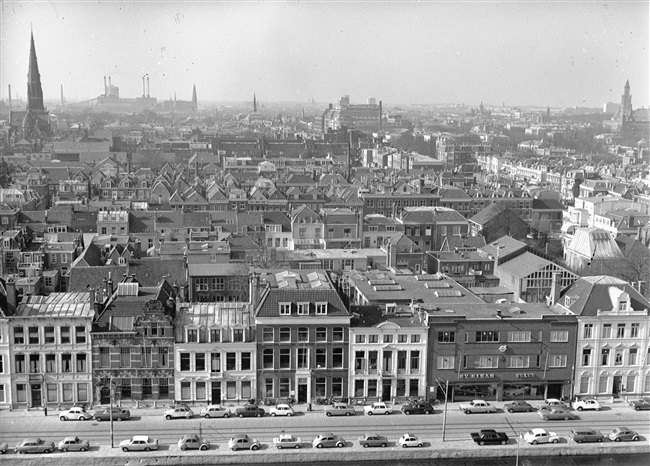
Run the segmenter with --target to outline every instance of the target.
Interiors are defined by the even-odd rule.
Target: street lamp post
[[[113,383],[113,377],[111,376],[109,380],[109,406],[110,426],[111,448],[114,448],[114,434],[113,411],[114,394]]]
[[[436,378],[436,382],[441,390],[444,392],[445,398],[445,403],[443,415],[443,422],[442,439],[443,443],[445,441],[446,431],[447,407],[448,409],[448,388],[449,382],[448,378],[445,382],[445,388],[443,389],[441,384],[441,380]]]

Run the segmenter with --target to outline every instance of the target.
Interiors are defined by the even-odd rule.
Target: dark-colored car
[[[372,447],[384,447],[384,448],[388,445],[388,441],[386,437],[377,435],[376,433],[369,433],[358,437],[359,444],[365,448]]]
[[[577,443],[590,442],[602,442],[605,436],[600,432],[592,429],[586,428],[575,428],[577,429],[572,429],[569,437]]]
[[[643,410],[650,410],[650,399],[644,398],[640,398],[642,399],[638,399],[629,401],[629,405],[633,408],[638,411]]]
[[[236,408],[235,415],[241,418],[248,417],[263,417],[265,414],[265,410],[256,405],[244,405],[244,406]]]
[[[112,411],[112,419],[119,422],[126,419],[129,419],[131,414],[129,410],[116,407],[110,408],[108,407],[104,408],[95,410],[94,415],[94,419],[97,421],[111,421],[111,409]]]
[[[519,400],[517,400],[504,404],[504,410],[510,413],[521,412],[531,412],[535,411],[535,408],[527,402]]]
[[[181,437],[178,442],[178,447],[183,451],[190,449],[194,449],[207,450],[210,448],[210,444],[207,440],[203,440],[202,438],[195,434],[188,434]]]
[[[638,433],[626,427],[617,427],[608,435],[609,439],[616,442],[625,441],[639,441],[640,437]]]
[[[505,445],[509,442],[509,438],[506,433],[496,431],[492,429],[486,429],[481,431],[470,434],[474,442],[480,445],[495,444]]]
[[[55,446],[53,442],[47,442],[39,438],[27,438],[17,445],[15,449],[16,453],[22,454],[29,453],[49,453],[55,450]]]
[[[427,403],[410,403],[402,406],[401,410],[405,415],[416,414],[431,414],[435,412],[433,406]]]

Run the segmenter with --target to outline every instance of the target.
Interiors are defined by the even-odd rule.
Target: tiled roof
[[[452,222],[460,222],[467,223],[466,217],[464,217],[454,209],[442,207],[405,207],[401,218],[404,223],[421,223]]]
[[[610,288],[616,288],[629,294],[630,298],[630,304],[635,311],[639,311],[650,308],[650,302],[639,293],[625,281],[611,276],[603,275],[597,276],[584,277],[575,282],[563,295],[572,298],[572,302],[569,308],[572,312],[578,315],[591,316],[596,316],[598,310],[607,311],[611,311],[614,307],[610,292]]]
[[[504,236],[480,248],[484,252],[489,255],[492,255],[495,259],[497,256],[504,257],[512,253],[526,248],[528,245],[509,236]]]
[[[585,257],[591,258],[591,260],[600,259],[619,258],[623,256],[618,246],[609,233],[603,230],[593,227],[588,228],[577,228],[573,238],[567,250]]]
[[[558,269],[565,270],[552,262],[529,252],[524,252],[524,253],[499,265],[498,268],[514,277],[520,278],[524,278],[550,265],[554,268],[557,267]]]
[[[16,311],[16,316],[25,317],[75,317],[86,318],[93,317],[95,313],[94,303],[91,302],[91,294],[88,292],[65,292],[61,293],[52,293],[47,296],[27,296],[23,298]]]

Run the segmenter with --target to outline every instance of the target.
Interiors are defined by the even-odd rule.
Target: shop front
[[[458,381],[450,382],[450,401],[466,401],[476,399],[482,399],[494,401],[509,401],[518,399],[527,400],[541,400],[551,398],[569,398],[571,394],[571,380],[542,380],[535,372],[526,372],[510,374],[480,373],[464,373],[460,372]]]

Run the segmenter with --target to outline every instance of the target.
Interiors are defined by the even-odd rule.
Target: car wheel
[[[167,420],[171,420],[172,418],[172,416],[170,415],[166,415],[165,418]]]
[[[583,407],[581,406],[576,409],[579,411],[583,411]]]
[[[181,451],[186,451],[186,446],[182,446],[180,447]]]
[[[316,445],[316,448],[323,448],[323,444],[320,443]]]
[[[87,448],[84,447],[80,448],[81,453],[82,452],[85,452],[87,450],[85,449]]]
[[[351,414],[352,413],[348,412],[347,411],[346,416],[351,416]]]
[[[430,415],[431,413],[431,411],[429,410],[425,410],[424,413],[426,415]]]
[[[603,440],[604,439],[601,438],[597,439],[597,442],[602,442]]]
[[[471,410],[468,410],[468,409],[463,412],[466,414],[471,414]]]
[[[327,411],[326,416],[331,417],[331,413],[329,411],[328,413]]]
[[[84,421],[87,419],[83,416],[80,416],[78,420],[80,421]]]
[[[507,443],[507,441],[506,440],[502,440],[501,445],[506,445]]]
[[[615,442],[620,442],[621,440],[620,436],[619,438],[618,436],[615,440]]]
[[[508,410],[509,413],[514,413],[514,409],[511,408],[509,409]]]
[[[337,445],[335,445],[339,448],[343,448],[344,447],[344,443],[337,443]]]
[[[383,448],[384,448],[388,445],[386,443],[382,443],[381,446]]]
[[[287,413],[287,417],[289,417],[293,416],[293,413]]]
[[[145,447],[144,451],[147,452],[151,451],[150,450],[150,448],[149,447]]]
[[[277,449],[280,450],[283,448],[281,445],[277,445]]]
[[[368,414],[370,416],[374,415],[373,414],[373,412],[372,411],[368,411],[367,415]]]
[[[225,419],[229,418],[229,414],[224,414],[223,418],[227,418]]]
[[[298,444],[293,448],[298,449],[302,448],[300,447],[302,446]]]
[[[271,413],[271,415],[272,417],[276,417],[276,413],[274,412],[275,413]]]
[[[232,447],[231,450],[233,451],[237,451],[237,447]]]
[[[565,416],[564,419],[565,420],[570,420],[570,417],[569,416]]]
[[[22,450],[17,453],[21,454],[23,454],[27,453],[23,450]]]
[[[639,441],[640,438],[637,436],[635,436],[631,439],[634,441]]]
[[[240,414],[239,415],[240,418],[244,418],[244,414],[242,413]]]
[[[640,411],[642,409],[639,407],[635,407],[636,412],[637,411]]]
[[[368,448],[369,446],[370,445],[366,443],[364,444],[363,445],[364,448]]]
[[[123,452],[128,452],[129,451],[128,448],[124,447],[122,449]]]
[[[528,410],[527,408],[527,412],[532,412],[535,410],[533,408],[529,408]]]
[[[255,451],[258,450],[259,446],[257,445],[253,445],[252,447],[251,445],[251,450]]]
[[[385,411],[384,414],[384,415],[388,415],[391,413],[389,411]]]
[[[484,441],[480,441],[479,444],[479,445],[484,446],[485,444],[485,442]]]
[[[543,416],[543,420],[548,421],[548,417],[547,416]]]
[[[210,415],[208,414],[207,414],[203,417],[206,419],[210,419]]]
[[[69,451],[68,450],[67,448],[63,448],[61,451],[65,453]]]
[[[559,441],[559,439],[553,439],[552,443],[557,444]]]
[[[420,443],[417,445],[419,448],[423,447],[423,445],[424,444]]]
[[[102,420],[101,416],[100,418],[95,418],[96,423],[97,422],[101,422]]]
[[[204,451],[208,450],[208,449],[207,445],[202,445],[200,448],[200,450]]]
[[[122,420],[121,416],[120,418],[119,416],[116,420],[118,421],[116,422],[121,422]]]
[[[61,421],[66,421],[67,419],[66,417],[62,416],[59,418]]]
[[[531,445],[537,445],[538,443],[538,441],[537,440],[533,440],[531,443],[533,444]]]
[[[262,417],[262,414],[261,413],[257,413],[256,416],[256,417],[260,418],[258,417]]]
[[[407,410],[405,411],[404,412],[405,415],[410,415],[411,413],[411,412]]]
[[[402,448],[407,448],[407,445],[406,444],[402,444]]]

